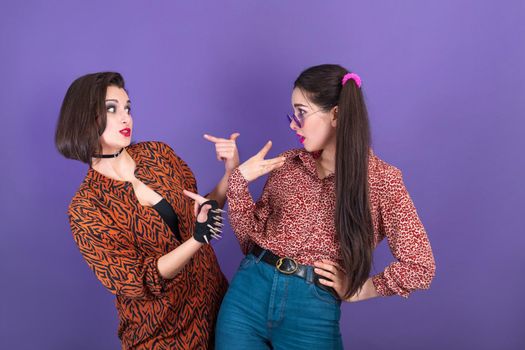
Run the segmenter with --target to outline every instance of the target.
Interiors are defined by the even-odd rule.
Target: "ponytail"
[[[370,145],[370,132],[367,111],[362,92],[355,80],[349,80],[342,87],[338,103],[337,123],[336,170],[336,202],[335,223],[340,243],[344,269],[348,277],[349,284],[345,297],[349,297],[353,295],[359,290],[369,277],[372,261],[373,237],[373,228],[370,210],[368,180],[368,160]]]

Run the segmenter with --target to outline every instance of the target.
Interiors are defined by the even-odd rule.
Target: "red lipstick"
[[[126,137],[130,137],[131,133],[131,129],[129,128],[125,128],[119,131],[122,135]]]

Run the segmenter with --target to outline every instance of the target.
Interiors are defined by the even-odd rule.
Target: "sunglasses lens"
[[[299,119],[295,114],[288,114],[286,115],[290,124],[293,121],[300,129],[302,126],[302,124]]]
[[[297,125],[297,126],[301,128],[302,126],[302,124],[298,117],[294,114],[293,117],[294,120]]]

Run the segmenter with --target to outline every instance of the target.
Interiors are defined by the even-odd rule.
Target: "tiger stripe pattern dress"
[[[141,205],[136,197],[131,183],[111,179],[90,168],[83,182],[71,201],[68,212],[69,219],[74,239],[82,255],[101,283],[116,296],[116,306],[119,317],[118,335],[122,342],[122,349],[208,349],[213,347],[213,337],[216,317],[228,283],[219,266],[211,245],[204,245],[184,268],[171,280],[162,279],[157,268],[157,260],[181,244],[165,222],[154,208]],[[159,142],[141,142],[125,148],[136,164],[135,177],[163,197],[173,208],[179,220],[179,231],[184,241],[192,237],[195,221],[192,201],[182,193],[185,188],[197,194],[195,177],[186,163],[166,144]]]

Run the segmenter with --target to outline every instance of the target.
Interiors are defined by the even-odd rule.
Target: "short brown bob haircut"
[[[105,99],[108,86],[115,86],[119,88],[125,88],[124,80],[120,73],[113,72],[100,72],[98,73],[88,74],[78,78],[73,82],[67,91],[63,101],[56,129],[55,138],[55,144],[59,152],[67,158],[71,159],[78,160],[91,166],[92,156],[101,153],[101,147],[99,139],[106,127],[106,112]]]

